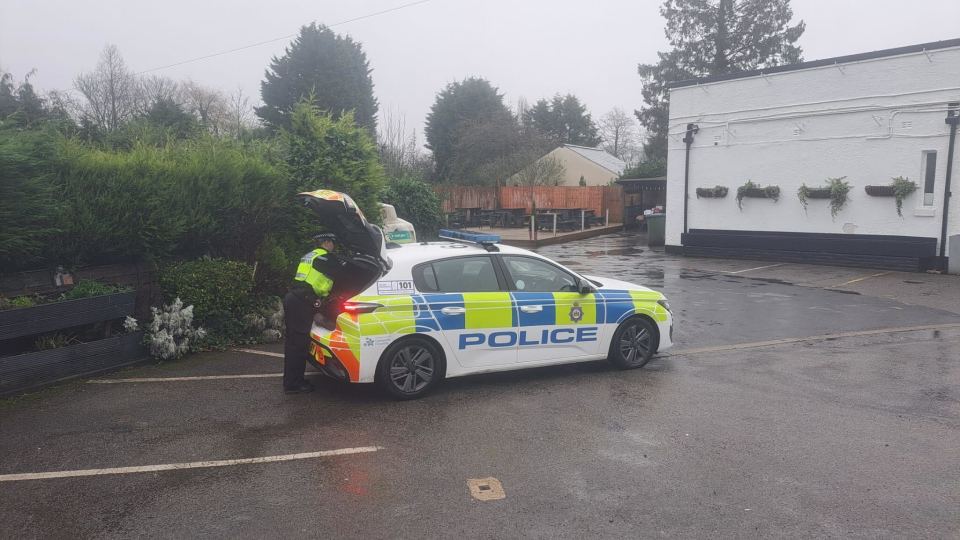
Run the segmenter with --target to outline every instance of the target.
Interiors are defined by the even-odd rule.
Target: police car
[[[401,245],[387,244],[379,228],[369,223],[349,196],[338,192],[323,190],[299,194],[305,204],[315,210],[323,226],[337,234],[341,244],[351,252],[347,270],[336,279],[331,297],[336,303],[336,319],[313,325],[311,361],[318,369],[335,378],[355,383],[376,383],[399,400],[421,397],[446,378],[479,373],[511,370],[607,358],[622,370],[643,367],[655,353],[672,346],[672,315],[665,295],[641,286],[609,278],[582,275],[531,251],[499,244],[498,236],[460,231],[440,231],[443,241]]]

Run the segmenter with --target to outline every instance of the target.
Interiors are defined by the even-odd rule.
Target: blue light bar
[[[450,229],[441,229],[438,236],[443,239],[460,241],[479,244],[495,244],[501,242],[501,236],[493,234],[486,234],[467,231]]]

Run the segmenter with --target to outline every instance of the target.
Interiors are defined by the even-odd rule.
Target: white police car
[[[357,383],[375,382],[398,399],[419,398],[447,377],[608,358],[615,366],[625,369],[643,367],[656,352],[672,346],[672,315],[664,295],[641,286],[604,277],[583,276],[531,251],[497,244],[499,236],[444,230],[445,241],[387,247],[379,228],[369,224],[347,194],[322,190],[300,194],[306,204],[316,210],[325,228],[337,233],[341,243],[353,252],[348,273],[336,279],[332,296],[339,299],[339,313],[331,329],[315,324],[312,331],[312,362],[331,377]]]

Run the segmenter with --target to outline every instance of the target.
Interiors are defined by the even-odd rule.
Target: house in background
[[[956,39],[676,83],[670,86],[666,236],[667,250],[693,255],[730,257],[917,270],[946,267],[952,242],[955,250],[952,272],[960,267],[960,201],[948,195],[960,160],[954,137],[960,117],[960,39]],[[844,177],[850,188],[846,202],[835,216],[831,215],[830,200],[808,198],[805,208],[797,194],[802,185],[812,188],[827,186],[829,179]],[[890,185],[897,176],[915,182],[917,191],[903,199],[902,216],[898,213]],[[755,190],[738,205],[737,192],[747,181],[779,189],[779,198],[759,198],[774,192]]]
[[[555,159],[564,166],[564,173],[559,185],[566,186],[578,186],[582,176],[587,186],[605,186],[618,179],[626,167],[626,163],[602,149],[574,145],[564,144],[538,159]]]

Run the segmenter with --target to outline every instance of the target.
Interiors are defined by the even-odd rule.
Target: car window
[[[418,266],[414,269],[413,276],[417,289],[426,292],[493,292],[501,290],[497,278],[492,259],[486,256],[477,257],[463,257],[439,260]]]
[[[518,291],[535,292],[578,292],[577,280],[573,275],[546,261],[530,257],[504,256],[503,260],[509,272],[512,286]]]

